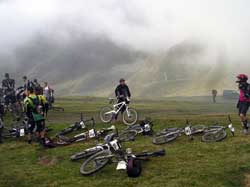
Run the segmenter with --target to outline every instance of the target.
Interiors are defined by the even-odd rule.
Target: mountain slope
[[[114,88],[121,77],[126,78],[130,86],[134,96],[162,97],[166,96],[183,95],[206,95],[210,94],[212,88],[221,91],[225,88],[234,88],[234,75],[240,71],[236,64],[231,63],[228,59],[227,54],[218,50],[214,50],[202,44],[191,41],[186,41],[172,47],[168,51],[156,54],[152,54],[136,51],[127,46],[118,45],[111,40],[103,36],[95,37],[84,34],[70,37],[70,39],[60,38],[53,38],[40,34],[27,43],[17,48],[14,53],[6,54],[0,54],[0,60],[7,63],[0,64],[1,72],[15,72],[16,79],[20,80],[22,76],[26,74],[31,78],[37,78],[41,81],[49,81],[52,86],[56,89],[58,95],[84,95],[107,96],[113,93]],[[250,69],[246,66],[242,67],[243,70]]]

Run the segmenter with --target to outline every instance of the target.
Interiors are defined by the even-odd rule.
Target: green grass
[[[138,110],[142,119],[147,116],[153,118],[155,131],[168,127],[175,126],[184,127],[187,118],[194,124],[211,124],[214,122],[219,122],[226,125],[226,118],[227,114],[231,114],[236,131],[236,137],[229,136],[225,141],[217,143],[202,143],[199,137],[195,137],[195,141],[190,141],[184,136],[180,137],[177,141],[167,145],[159,146],[152,145],[152,138],[140,136],[135,142],[127,143],[123,147],[131,147],[135,153],[146,150],[153,151],[164,147],[168,153],[165,157],[155,158],[143,163],[143,171],[142,176],[136,179],[132,179],[127,177],[125,172],[115,171],[116,165],[110,165],[94,176],[86,177],[80,175],[79,170],[81,162],[71,162],[69,159],[70,155],[89,147],[94,146],[97,142],[93,140],[64,147],[53,149],[44,149],[35,143],[29,146],[23,139],[15,140],[6,140],[0,147],[0,187],[34,187],[32,186],[46,187],[80,186],[85,187],[133,187],[192,187],[236,187],[245,186],[245,176],[250,174],[250,137],[241,136],[240,125],[235,108],[235,103],[220,99],[218,104],[213,104],[207,99],[188,99],[170,98],[172,99],[150,100],[134,100],[132,106]],[[55,129],[50,135],[74,122],[79,120],[79,115],[82,111],[87,118],[94,116],[98,119],[98,114],[99,108],[107,103],[104,99],[100,98],[85,97],[69,98],[62,98],[57,101],[58,105],[65,107],[65,113],[55,112],[50,113],[47,124]],[[118,122],[117,126],[121,129],[126,127]],[[98,127],[104,127],[104,124],[98,123]],[[41,159],[48,161],[48,164],[44,164]]]

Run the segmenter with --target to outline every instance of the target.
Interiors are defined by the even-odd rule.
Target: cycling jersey
[[[43,95],[38,95],[39,101],[41,105],[45,105],[47,102],[47,100],[45,96]]]
[[[29,96],[25,98],[24,103],[26,111],[26,113],[28,117],[33,119],[35,121],[39,121],[44,120],[44,118],[42,114],[41,115],[41,110],[43,109],[38,96],[34,94],[30,94]]]
[[[242,102],[250,102],[250,84],[246,83],[245,84],[241,84],[240,87],[240,94],[239,101]]]

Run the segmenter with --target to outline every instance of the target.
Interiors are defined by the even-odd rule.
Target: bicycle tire
[[[159,145],[164,144],[171,142],[175,140],[179,137],[179,133],[174,133],[170,132],[170,133],[163,135],[154,137],[153,140],[153,144]]]
[[[128,116],[126,111],[125,113],[124,111],[123,116],[123,123],[129,126],[134,125],[138,120],[138,113],[135,109],[131,108],[128,108],[129,114],[130,112],[131,117]],[[133,119],[129,121],[129,118],[131,118]],[[134,120],[133,118],[134,116]]]
[[[107,150],[106,150],[99,152],[95,154],[90,157],[81,165],[80,172],[83,175],[88,176],[93,174],[101,170],[102,169],[109,163],[110,159],[111,158],[103,158],[102,161],[100,159],[98,163],[97,163],[95,159],[97,159],[99,157],[103,157],[108,156],[112,154],[111,151]],[[90,170],[87,169],[88,164],[92,165],[97,164],[94,169]],[[93,161],[93,162],[95,163],[92,163],[90,163]]]
[[[86,158],[91,156],[103,150],[101,149],[97,149],[95,150],[85,151],[72,155],[70,158],[71,161],[78,161],[78,160]]]
[[[113,113],[111,113],[107,115],[106,113],[112,111],[113,109],[111,107],[107,106],[103,107],[102,107],[99,114],[100,118],[103,123],[110,123],[112,121],[113,117]]]
[[[127,130],[125,131],[118,135],[120,136],[118,137],[120,141],[125,142],[135,140],[135,138],[137,135],[138,134],[136,130]]]
[[[1,137],[4,138],[13,138],[17,137],[17,133],[13,132],[11,132],[11,130],[7,128],[3,127],[1,131]]]
[[[223,129],[219,129],[221,130],[205,133],[202,137],[202,141],[205,142],[219,142],[224,140],[225,138],[226,140],[227,135],[226,131]]]

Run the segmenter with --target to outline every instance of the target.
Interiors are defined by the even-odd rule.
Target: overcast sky
[[[173,45],[182,41],[195,39],[214,45],[222,46],[238,55],[244,56],[248,55],[250,39],[250,0],[0,0],[0,45],[1,49],[12,49],[30,39],[34,34],[41,33],[46,33],[61,36],[67,38],[67,33],[64,32],[66,28],[77,33],[101,34],[106,35],[117,43],[124,43],[141,50],[164,50]]]

